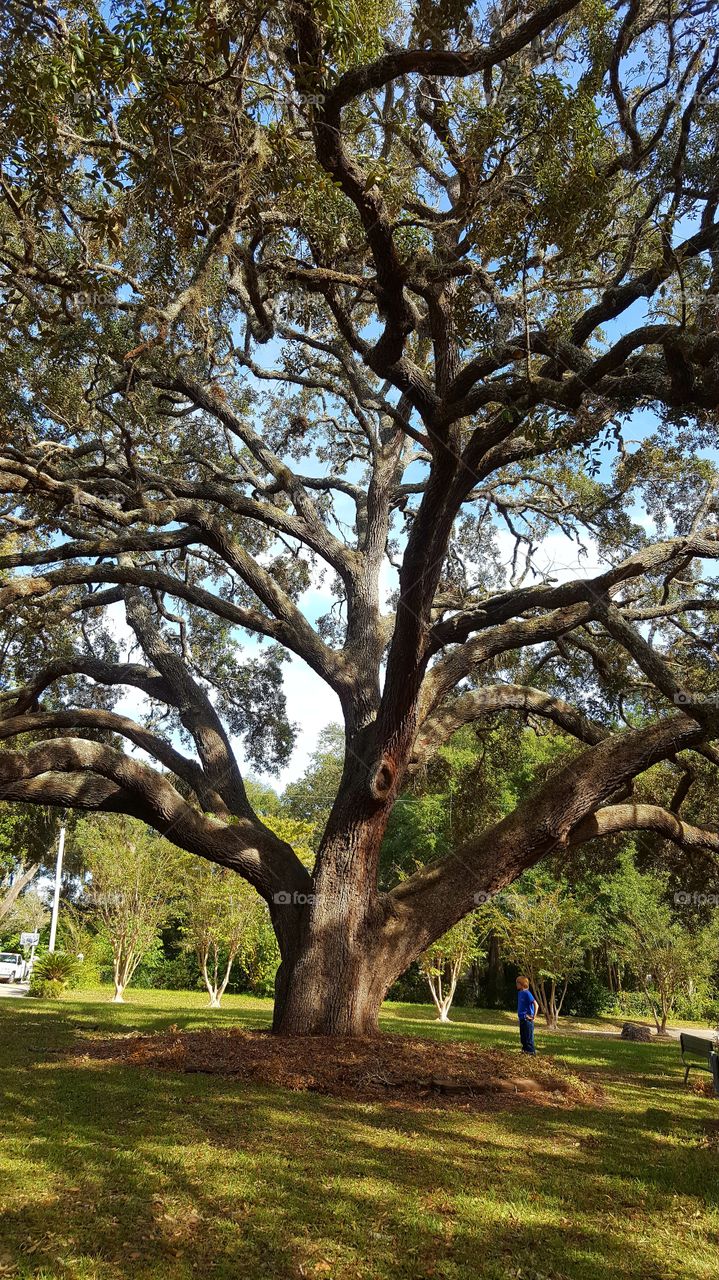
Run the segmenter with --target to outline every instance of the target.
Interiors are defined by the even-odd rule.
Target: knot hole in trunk
[[[373,798],[379,801],[384,801],[389,796],[396,778],[396,767],[390,759],[383,757],[370,782],[370,790]]]

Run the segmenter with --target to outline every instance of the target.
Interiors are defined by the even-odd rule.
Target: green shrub
[[[46,953],[36,960],[31,975],[29,993],[40,998],[57,999],[66,988],[78,985],[81,973],[81,967],[75,956],[64,952]]]
[[[640,1017],[651,1017],[651,1009],[646,997],[642,991],[623,991],[615,994],[608,1004],[606,1011],[613,1016],[625,1018]]]
[[[36,980],[33,975],[29,990],[29,994],[40,999],[49,999],[47,1000],[59,999],[66,988],[65,984],[62,980],[55,978],[40,978]]]
[[[200,971],[194,956],[189,953],[166,959],[162,957],[150,966],[140,965],[133,979],[133,986],[137,988],[150,988],[168,990],[195,990],[203,987]]]
[[[717,1018],[717,1002],[713,990],[708,984],[700,983],[695,986],[692,992],[681,992],[676,1000],[674,1009],[671,1016],[675,1019],[685,1019],[691,1021],[708,1021],[716,1024]]]
[[[589,1017],[596,1017],[607,1011],[612,1001],[612,994],[594,973],[585,970],[569,983],[562,1012],[572,1016]]]
[[[417,962],[414,962],[391,987],[387,996],[388,1000],[393,1001],[411,1003],[427,1003],[427,980],[420,971]],[[459,1007],[463,1003],[458,995],[456,1002]]]
[[[700,982],[692,993],[682,991],[677,997],[669,1019],[676,1021],[686,1020],[716,1024],[719,1013],[716,997],[712,988]],[[652,1019],[652,1007],[643,991],[623,991],[613,998],[606,1011],[614,1016],[626,1018],[638,1017]]]
[[[85,956],[82,961],[78,961],[77,981],[73,980],[69,985],[73,987],[91,988],[100,985],[101,980],[100,965],[91,957]]]

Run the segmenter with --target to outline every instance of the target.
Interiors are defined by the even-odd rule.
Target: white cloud
[[[562,583],[577,578],[591,577],[609,567],[608,562],[602,562],[595,542],[588,538],[581,548],[576,542],[559,531],[545,537],[533,553],[532,564],[540,576],[536,576],[530,572],[521,584],[526,587],[541,580],[542,575]],[[503,562],[510,576],[515,540],[508,531],[500,529],[497,533],[497,542]],[[520,567],[524,568],[524,560],[520,554]]]

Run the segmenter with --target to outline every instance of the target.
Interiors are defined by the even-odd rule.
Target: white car
[[[25,975],[25,969],[26,967],[24,959],[20,954],[0,952],[0,982],[17,983],[22,982]]]

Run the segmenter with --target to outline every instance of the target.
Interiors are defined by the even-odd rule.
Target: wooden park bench
[[[690,1070],[695,1069],[706,1071],[712,1075],[714,1079],[715,1093],[719,1093],[719,1071],[713,1038],[689,1032],[680,1032],[680,1047],[682,1062],[685,1068],[684,1083],[687,1083]]]

